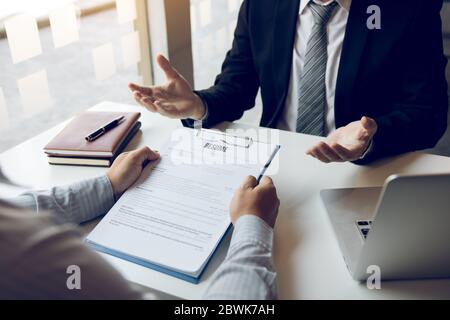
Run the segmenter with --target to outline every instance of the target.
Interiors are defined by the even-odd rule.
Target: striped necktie
[[[328,57],[327,48],[328,44],[327,33],[327,25],[337,5],[335,1],[326,6],[314,3],[313,0],[308,4],[314,18],[314,25],[308,41],[305,57],[305,61],[299,84],[299,97],[298,112],[296,128],[297,132],[313,135],[324,136],[327,134],[326,123],[326,90],[325,77]]]

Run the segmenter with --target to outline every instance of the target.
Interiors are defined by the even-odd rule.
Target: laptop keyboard
[[[373,220],[359,220],[355,222],[357,223],[356,224],[360,234],[364,240],[367,238],[369,232],[370,232]]]

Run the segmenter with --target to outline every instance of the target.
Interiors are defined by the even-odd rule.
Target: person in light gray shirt
[[[47,191],[29,191],[13,199],[0,200],[0,298],[5,299],[144,299],[156,297],[132,285],[112,266],[98,254],[84,244],[83,237],[74,224],[79,224],[96,218],[106,213],[129,186],[133,184],[141,174],[144,164],[159,159],[159,154],[146,147],[120,155],[104,176],[63,187],[55,187]],[[234,229],[229,249],[225,260],[212,277],[204,299],[273,299],[277,298],[276,285],[276,273],[273,266],[272,251],[273,229],[277,215],[279,203],[275,188],[270,178],[264,177],[259,184],[254,177],[249,176],[237,190],[231,203],[230,212]],[[80,266],[81,274],[81,290],[69,290],[67,286],[67,268],[72,265]]]

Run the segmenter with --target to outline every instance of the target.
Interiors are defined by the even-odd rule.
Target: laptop
[[[364,281],[373,274],[374,266],[379,268],[381,280],[394,280],[444,278],[450,278],[450,174],[441,174],[437,175],[391,175],[382,187],[335,189],[321,191],[321,197],[328,214],[349,272],[355,280]]]

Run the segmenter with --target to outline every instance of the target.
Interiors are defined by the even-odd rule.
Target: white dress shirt
[[[299,14],[297,22],[297,28],[295,42],[293,50],[293,58],[291,76],[288,94],[285,105],[285,108],[278,124],[279,129],[291,131],[296,131],[296,124],[298,111],[299,91],[299,87],[300,77],[303,69],[308,40],[312,31],[314,23],[314,17],[308,5],[309,0],[301,0]],[[338,4],[337,8],[327,26],[328,38],[328,57],[325,81],[326,81],[327,113],[326,121],[327,123],[327,132],[335,131],[335,116],[334,112],[335,96],[335,92],[342,48],[351,4],[351,0],[335,0]],[[324,2],[317,0],[311,0],[318,4],[326,5],[332,2],[332,0]]]

